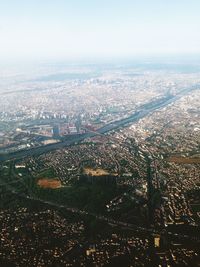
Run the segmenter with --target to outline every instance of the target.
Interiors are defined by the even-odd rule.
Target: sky
[[[176,54],[190,54],[200,53],[200,0],[0,0],[0,60],[21,59],[65,59],[92,58],[131,57],[143,55]]]

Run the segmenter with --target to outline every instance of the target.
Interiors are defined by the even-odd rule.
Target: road
[[[35,201],[49,206],[54,208],[61,209],[64,211],[80,215],[81,216],[90,216],[100,221],[106,222],[112,226],[119,227],[127,230],[131,230],[133,231],[139,235],[149,235],[149,234],[153,236],[157,235],[161,235],[163,234],[163,230],[159,230],[150,227],[148,228],[143,227],[129,223],[124,222],[112,219],[103,215],[101,215],[89,212],[85,210],[83,210],[76,208],[70,207],[49,201],[47,201],[42,199],[24,195],[16,192],[12,190],[12,194],[16,194],[17,196],[22,198],[28,201]],[[187,243],[189,241],[193,243],[200,243],[200,241],[199,237],[190,236],[186,234],[184,235],[170,232],[166,230],[165,233],[171,240],[180,240]]]

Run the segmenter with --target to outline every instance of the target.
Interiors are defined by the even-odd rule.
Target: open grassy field
[[[168,158],[168,161],[171,162],[182,164],[199,164],[200,162],[200,158],[198,157],[191,158],[187,157],[182,157],[172,156]]]
[[[53,179],[42,178],[37,181],[37,185],[43,188],[56,189],[60,188],[62,187],[61,182],[57,179],[55,178]]]
[[[56,175],[53,169],[51,168],[47,169],[45,169],[37,175],[37,185],[42,188],[47,189],[57,189],[62,187],[62,185],[59,179],[55,177],[57,176]]]
[[[83,171],[84,173],[85,174],[91,176],[103,176],[110,175],[114,176],[117,174],[111,173],[108,172],[108,171],[101,168],[94,169],[89,167],[85,167]]]

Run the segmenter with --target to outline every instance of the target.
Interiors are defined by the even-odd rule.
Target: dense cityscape
[[[200,267],[200,33],[200,0],[139,0],[75,0],[71,1],[61,0],[0,0],[0,267]]]
[[[37,267],[88,266],[200,266],[200,114],[200,69],[199,65],[153,64],[148,63],[140,64],[124,63],[120,65],[109,64],[71,65],[64,64],[42,65],[39,69],[5,70],[1,72],[0,95],[0,238],[0,266],[33,266]]]

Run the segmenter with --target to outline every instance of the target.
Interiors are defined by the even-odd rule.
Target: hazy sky
[[[200,53],[200,0],[0,0],[0,59],[21,58],[33,59],[40,58],[46,58],[57,59],[62,58],[97,57],[113,57],[134,56],[140,54],[187,53]]]

